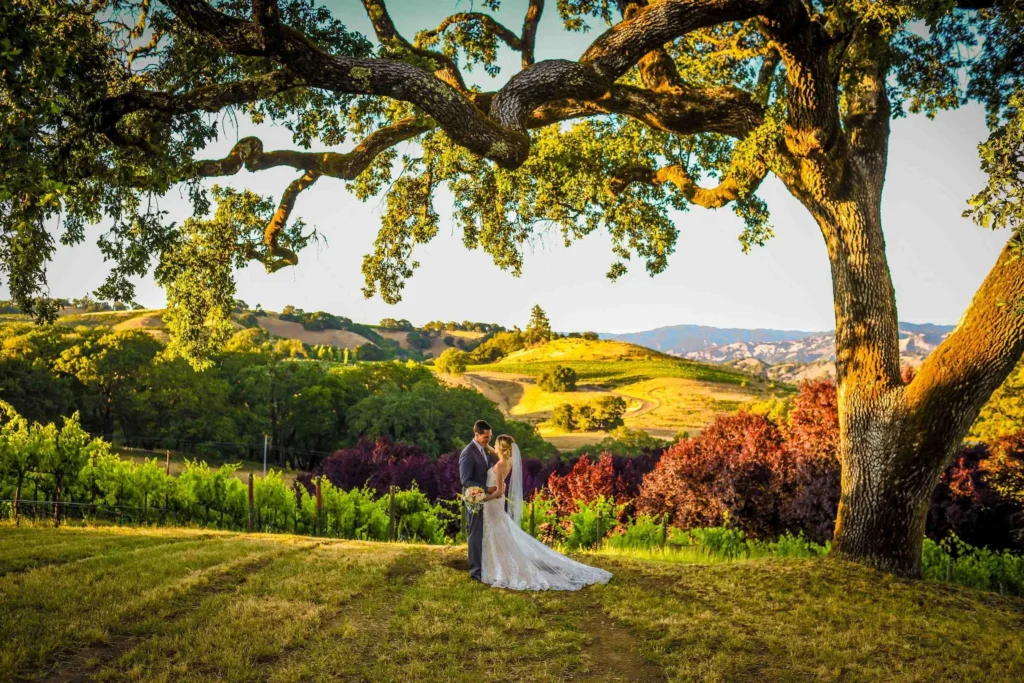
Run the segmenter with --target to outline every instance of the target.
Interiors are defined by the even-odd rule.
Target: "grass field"
[[[898,580],[866,569],[829,560],[759,560],[714,564],[680,564],[593,553],[581,559],[613,571],[613,582],[576,593],[522,593],[491,589],[467,580],[464,547],[433,547],[180,530],[41,529],[0,525],[0,679],[135,681],[565,681],[995,681],[1024,677],[1024,601],[943,585]]]

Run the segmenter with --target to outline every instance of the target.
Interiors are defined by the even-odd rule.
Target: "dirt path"
[[[662,670],[639,654],[639,641],[633,635],[599,612],[595,606],[595,612],[580,623],[578,627],[592,638],[582,654],[588,661],[589,670],[587,674],[574,678],[580,681],[612,681],[655,682],[666,681],[667,678]]]
[[[624,681],[648,683],[666,681],[667,677],[662,669],[641,654],[641,642],[629,630],[605,614],[596,600],[586,590],[566,596],[556,602],[549,615],[553,618],[569,616],[577,617],[576,628],[590,638],[580,654],[587,669],[573,676],[568,680],[589,682]]]
[[[507,417],[511,415],[512,409],[518,404],[525,392],[522,385],[523,377],[510,375],[508,379],[476,373],[467,373],[462,376],[469,386],[477,390],[487,398],[497,404],[502,413]]]
[[[525,392],[523,385],[536,385],[536,378],[531,376],[506,373],[475,372],[467,373],[463,376],[469,385],[496,403],[505,415],[509,416]],[[618,392],[606,390],[588,385],[580,385],[577,390],[581,393],[590,392],[608,394],[620,397],[628,402],[640,402],[640,406],[636,411],[627,412],[626,417],[639,417],[660,408],[662,404],[657,398],[652,401]]]

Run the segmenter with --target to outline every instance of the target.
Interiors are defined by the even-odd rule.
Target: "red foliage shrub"
[[[718,417],[699,437],[683,440],[664,454],[653,472],[645,476],[637,511],[649,514],[669,513],[672,523],[687,528],[721,524],[727,511],[731,522],[752,535],[769,536],[801,531],[819,543],[831,539],[840,496],[841,470],[838,458],[839,432],[836,387],[830,380],[803,382],[786,424],[778,427],[765,418],[742,414]],[[964,446],[941,478],[935,491],[927,519],[927,534],[938,541],[953,533],[972,545],[996,548],[1024,548],[1024,432],[990,445]],[[912,368],[904,372],[905,382],[913,378]]]
[[[612,456],[604,453],[596,463],[585,457],[581,457],[575,464],[570,472],[563,477],[553,473],[548,480],[548,487],[559,515],[564,516],[578,511],[577,500],[588,504],[599,497],[614,499],[618,502],[624,502],[626,498],[623,491],[623,485],[619,484],[613,467]]]
[[[1015,494],[1012,483],[1014,474],[1024,471],[1024,433],[998,440],[992,445],[977,444],[961,449],[950,466],[941,476],[930,505],[927,521],[927,534],[934,539],[941,539],[953,533],[972,545],[980,547],[1024,549],[1024,517],[1022,513],[1023,498]]]
[[[727,513],[731,522],[752,535],[768,535],[777,532],[788,469],[783,434],[776,425],[765,417],[742,412],[717,417],[699,436],[682,440],[663,454],[656,468],[646,476],[637,506],[640,513],[655,515],[668,514],[673,524],[686,528],[721,525]]]
[[[839,430],[836,386],[830,379],[802,382],[784,431],[790,464],[786,488],[787,492],[781,511],[781,521],[786,530],[794,532],[803,531],[808,538],[820,543],[831,540],[840,494],[841,468],[838,457]]]

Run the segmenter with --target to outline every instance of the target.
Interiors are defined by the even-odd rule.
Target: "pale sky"
[[[596,233],[566,249],[556,232],[528,250],[521,279],[500,271],[483,251],[467,252],[451,219],[451,197],[441,192],[434,201],[442,220],[440,235],[413,255],[421,264],[396,307],[362,296],[361,259],[372,248],[384,199],[362,203],[346,192],[342,181],[324,177],[300,196],[293,214],[325,234],[327,245],[300,253],[300,266],[269,275],[257,264],[237,273],[238,298],[274,311],[289,304],[308,310],[322,310],[372,324],[384,317],[405,318],[419,325],[431,320],[472,320],[524,326],[534,303],[543,306],[556,330],[565,331],[630,332],[677,324],[698,324],[723,327],[825,330],[835,326],[828,260],[820,233],[806,210],[771,176],[758,191],[771,209],[776,237],[765,246],[743,255],[737,238],[743,226],[730,210],[710,211],[698,208],[675,216],[681,236],[666,272],[652,279],[635,259],[629,274],[612,284],[604,276],[612,260],[609,238]],[[983,185],[976,147],[986,136],[981,108],[975,105],[940,115],[932,122],[920,115],[893,121],[888,173],[883,199],[883,221],[901,321],[954,324],[959,318],[1010,234],[989,232],[960,217],[968,197]],[[48,271],[52,296],[82,297],[102,283],[107,269],[94,243],[103,225],[89,229],[87,242],[72,249],[60,247]],[[411,39],[419,29],[432,28],[453,9],[468,10],[471,2],[390,0],[389,5],[399,29]],[[577,58],[602,27],[583,35],[563,33],[551,2],[537,42],[537,58]],[[288,130],[241,122],[239,129],[230,128],[207,150],[209,157],[223,157],[239,137],[257,134],[267,150],[292,147]],[[277,198],[297,173],[288,168],[218,179],[219,184],[245,188]],[[351,28],[373,35],[358,0],[336,0],[328,3]],[[164,294],[149,276],[139,282],[137,301],[148,307],[163,307]],[[505,0],[502,14],[507,26],[518,32],[527,0]],[[473,77],[493,90],[513,73],[519,55],[505,51],[503,62],[509,66],[493,81],[480,70]],[[161,202],[177,222],[188,216],[188,203],[174,192]]]

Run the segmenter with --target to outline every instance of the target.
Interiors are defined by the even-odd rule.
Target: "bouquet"
[[[463,499],[468,510],[473,514],[479,514],[482,508],[482,499],[487,495],[482,488],[473,486],[466,489],[463,494]]]

